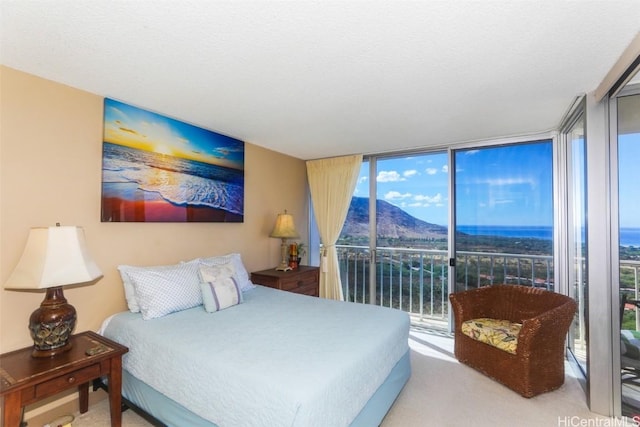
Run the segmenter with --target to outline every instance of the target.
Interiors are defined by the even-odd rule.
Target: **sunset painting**
[[[244,222],[244,142],[195,126],[113,100],[105,97],[104,108],[103,161],[102,168],[102,201],[101,214],[103,222]]]

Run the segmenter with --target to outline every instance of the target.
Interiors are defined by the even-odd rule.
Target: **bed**
[[[409,320],[407,313],[382,307],[329,300],[291,293],[251,284],[238,292],[239,301],[223,309],[209,310],[207,301],[151,318],[140,312],[128,311],[116,314],[105,321],[100,331],[105,336],[130,348],[123,359],[123,398],[168,426],[374,426],[379,424],[410,376],[408,340]],[[207,288],[200,274],[198,281],[204,296]]]

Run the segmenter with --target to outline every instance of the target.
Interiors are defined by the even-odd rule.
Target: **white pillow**
[[[137,301],[133,284],[130,277],[130,273],[137,272],[159,273],[161,274],[166,271],[172,271],[177,267],[181,267],[187,264],[187,274],[189,274],[189,267],[193,268],[197,276],[198,272],[197,268],[198,266],[198,261],[196,260],[186,262],[181,262],[180,264],[152,266],[139,266],[121,265],[117,267],[121,276],[124,288],[126,301],[129,309],[132,312],[140,312],[140,307]]]
[[[207,312],[215,312],[242,303],[242,293],[234,277],[235,270],[230,263],[219,266],[208,266],[202,265],[200,268],[200,274],[204,282],[200,284],[201,288],[204,306]]]
[[[242,292],[255,288],[255,285],[250,281],[248,273],[242,261],[240,253],[231,253],[226,255],[206,258],[199,258],[198,261],[202,264],[209,266],[213,266],[226,264],[230,262],[232,263],[235,269],[234,278]]]
[[[124,269],[132,286],[134,297],[133,302],[139,309],[144,320],[160,317],[173,312],[190,308],[202,304],[202,293],[200,289],[200,281],[198,263],[192,262],[169,266],[162,266],[147,268],[132,268]]]
[[[235,281],[236,271],[234,264],[230,261],[227,263],[209,266],[204,264],[199,264],[199,275],[201,282],[209,282],[216,281],[220,277],[233,277]]]
[[[126,299],[128,307],[131,312],[139,312],[140,308],[135,298],[135,291],[131,282],[128,272],[134,269],[141,268],[137,267],[125,265],[121,265],[117,267],[122,279]]]

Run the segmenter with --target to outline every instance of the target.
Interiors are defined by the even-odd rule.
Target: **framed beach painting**
[[[104,106],[101,218],[103,222],[244,222],[244,142],[236,139],[110,99],[105,97]]]

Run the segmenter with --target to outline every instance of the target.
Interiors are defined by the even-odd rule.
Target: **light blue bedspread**
[[[244,303],[215,313],[208,313],[200,306],[153,320],[143,320],[139,313],[123,312],[112,317],[103,328],[104,335],[129,347],[122,367],[141,380],[198,415],[220,426],[347,426],[357,415],[397,362],[408,350],[409,317],[405,312],[375,306],[334,301],[304,296],[259,286],[244,294]]]

